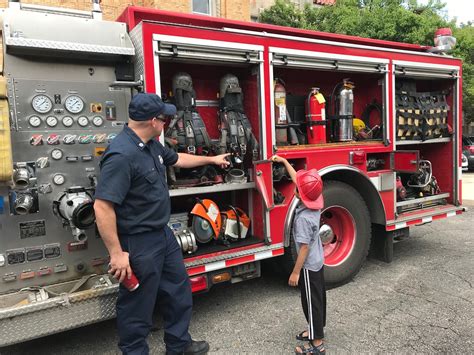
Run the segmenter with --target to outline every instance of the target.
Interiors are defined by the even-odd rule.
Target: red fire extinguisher
[[[308,96],[306,104],[306,114],[307,128],[308,144],[313,144],[326,143],[326,122],[325,99],[323,95],[319,92],[319,88],[312,88]]]
[[[288,121],[286,103],[286,90],[283,81],[280,79],[276,79],[274,87],[274,101],[275,121],[276,143],[278,145],[288,145]]]

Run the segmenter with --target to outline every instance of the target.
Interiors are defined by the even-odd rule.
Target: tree
[[[474,121],[474,27],[472,23],[468,23],[467,25],[464,25],[454,31],[454,35],[457,39],[457,44],[452,54],[463,59],[463,109],[465,122],[469,123]]]
[[[264,23],[268,23],[278,25],[299,28],[304,28],[303,20],[304,22],[303,13],[296,8],[295,5],[285,0],[276,0],[276,4],[270,7],[271,8],[266,9],[260,14],[259,21]]]
[[[439,0],[429,0],[426,5],[419,4],[417,0],[337,0],[335,5],[318,8],[307,4],[302,12],[287,0],[276,0],[275,5],[263,11],[260,16],[261,22],[307,29],[401,42],[425,45],[433,45],[433,35],[437,28],[450,27],[457,38],[457,46],[452,54],[463,59],[463,109],[466,122],[474,121],[474,26],[470,23],[457,28],[455,22],[447,20],[444,3]]]

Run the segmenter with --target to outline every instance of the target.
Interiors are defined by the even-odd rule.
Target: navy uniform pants
[[[192,312],[192,293],[189,279],[184,264],[181,250],[171,230],[166,226],[162,230],[126,237],[120,236],[122,248],[129,253],[131,267],[140,284],[137,290],[130,292],[121,285],[116,306],[119,341],[119,346],[123,354],[148,354],[149,350],[146,340],[152,326],[152,316],[156,305],[163,317],[164,323],[164,339],[167,351],[180,353],[191,343],[191,337],[188,330]]]

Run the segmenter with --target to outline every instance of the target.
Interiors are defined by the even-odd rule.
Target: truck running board
[[[284,248],[283,243],[265,246],[238,251],[233,253],[225,253],[211,257],[185,262],[186,267],[190,276],[221,269],[242,264],[249,262],[261,260],[281,255],[284,253]]]

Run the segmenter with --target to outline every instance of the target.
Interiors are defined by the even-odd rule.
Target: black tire
[[[370,215],[366,203],[358,192],[351,185],[337,181],[325,181],[323,193],[325,204],[323,212],[324,215],[331,206],[339,206],[348,211],[353,218],[356,230],[354,244],[350,254],[340,264],[333,266],[325,264],[325,278],[326,284],[330,287],[341,285],[348,282],[358,273],[364,262],[368,254],[371,240],[371,224]],[[290,273],[296,260],[297,255],[292,235],[290,237],[290,243],[289,247],[285,248],[285,253],[282,259],[282,265],[286,272]]]

